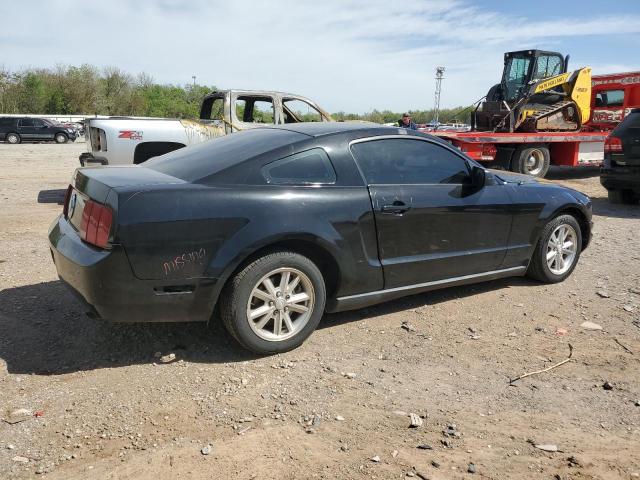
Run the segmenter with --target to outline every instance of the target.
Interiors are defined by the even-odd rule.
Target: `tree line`
[[[85,64],[78,67],[61,65],[51,69],[39,68],[26,69],[14,72],[0,66],[0,113],[69,115],[80,114],[116,115],[181,118],[198,118],[201,99],[216,87],[198,84],[170,85],[156,83],[146,72],[134,76],[115,67],[100,68]],[[346,113],[342,111],[332,114],[335,120],[364,120],[380,123],[396,122],[402,114],[398,112],[374,110],[363,114]],[[459,107],[451,109],[440,109],[439,122],[465,121],[468,117],[468,108]],[[434,118],[434,110],[410,110],[414,123],[427,123]]]

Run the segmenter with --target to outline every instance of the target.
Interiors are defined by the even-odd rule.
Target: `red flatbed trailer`
[[[551,165],[564,166],[598,165],[603,161],[604,151],[604,142],[609,132],[556,132],[532,133],[459,132],[436,132],[431,133],[448,141],[475,160],[482,162],[491,162],[495,166],[511,169],[514,154],[527,148],[536,147],[548,150]]]
[[[550,165],[565,166],[569,167],[601,165],[604,157],[604,142],[609,133],[624,117],[631,109],[640,107],[640,72],[628,72],[619,74],[597,75],[592,76],[591,118],[579,132],[509,133],[504,133],[473,131],[466,132],[452,131],[429,131],[429,133],[444,139],[474,159],[485,164],[489,167],[496,167],[543,177]]]

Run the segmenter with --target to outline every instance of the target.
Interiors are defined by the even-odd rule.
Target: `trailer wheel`
[[[545,145],[533,146],[525,146],[523,145],[516,150],[512,159],[511,168],[512,171],[533,176],[534,177],[543,178],[549,170],[550,162],[550,155],[549,150]]]

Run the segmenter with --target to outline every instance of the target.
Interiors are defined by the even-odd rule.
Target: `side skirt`
[[[325,311],[331,313],[357,309],[398,298],[423,292],[444,288],[493,280],[513,276],[520,276],[525,274],[527,267],[523,266],[451,278],[407,286],[336,298],[328,301]]]

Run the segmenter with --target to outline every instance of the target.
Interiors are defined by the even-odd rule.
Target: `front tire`
[[[15,133],[10,133],[6,135],[5,139],[7,143],[12,144],[17,144],[21,143],[21,136]]]
[[[259,354],[271,354],[289,351],[301,345],[315,329],[323,315],[326,298],[325,283],[321,272],[311,260],[297,253],[286,251],[281,251],[265,255],[248,264],[232,278],[221,294],[220,303],[220,311],[223,322],[230,334],[245,348]]]
[[[582,238],[579,223],[573,215],[560,215],[552,220],[546,225],[534,250],[527,273],[528,277],[547,283],[557,283],[563,281],[571,274],[578,262],[582,248]]]
[[[519,173],[526,174],[539,178],[544,178],[548,171],[550,166],[550,153],[548,148],[543,145],[528,147],[522,146],[514,152],[512,166],[511,170]]]
[[[68,138],[65,134],[61,133],[57,133],[59,134],[56,134],[54,138],[55,138],[56,143],[60,144],[67,143],[68,139]]]

